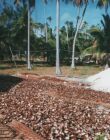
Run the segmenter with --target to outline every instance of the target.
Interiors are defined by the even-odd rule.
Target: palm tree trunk
[[[56,0],[56,75],[61,75],[60,63],[59,52],[60,54],[59,49],[59,30],[60,16],[60,0]]]
[[[46,14],[46,5],[44,1],[44,13],[45,25],[45,40],[47,44],[48,39],[47,34],[47,27]]]
[[[78,13],[76,26],[76,30],[74,38],[73,43],[72,55],[72,59],[71,68],[74,69],[75,67],[75,45],[78,32],[79,27],[79,23],[80,13],[80,5],[78,8]]]
[[[10,51],[11,53],[12,61],[13,61],[16,68],[17,68],[17,65],[15,60],[14,57],[11,47],[9,46]]]
[[[68,28],[68,24],[66,27],[66,33],[67,35],[66,36],[67,40],[66,38],[67,42],[68,48],[68,54],[70,50],[69,47],[69,41]]]
[[[28,1],[28,44],[27,53],[28,57],[27,55],[27,60],[28,70],[31,70],[30,55],[30,11],[29,0]]]
[[[72,55],[72,61],[71,68],[74,69],[75,67],[75,47],[77,35],[78,33],[79,25],[78,25],[76,30],[73,42],[73,46]]]
[[[46,44],[48,42],[48,38],[47,27],[47,23],[45,23],[45,28],[46,40]]]
[[[85,13],[85,12],[87,8],[88,4],[85,4],[85,6],[83,12],[82,17],[80,21],[78,19],[77,24],[77,25],[75,34],[73,42],[73,46],[72,55],[72,59],[71,68],[74,69],[75,67],[75,46],[78,32],[82,24]]]

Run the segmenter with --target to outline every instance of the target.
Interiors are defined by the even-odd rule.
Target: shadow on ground
[[[11,88],[22,81],[23,79],[18,77],[7,75],[0,75],[0,92],[5,92],[9,90],[11,89],[9,88]]]

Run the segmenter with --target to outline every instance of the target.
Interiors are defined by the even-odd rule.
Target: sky
[[[48,3],[45,7],[43,2],[43,0],[36,0],[36,5],[34,11],[33,9],[32,17],[36,23],[37,22],[45,23],[45,17],[49,17],[50,16],[52,17],[52,21],[50,25],[53,28],[55,28],[56,24],[56,0],[48,0]],[[60,27],[64,25],[67,20],[69,21],[73,21],[74,27],[76,24],[76,19],[78,12],[78,8],[73,6],[72,4],[66,4],[60,0]],[[96,6],[97,0],[95,4],[91,3],[90,4],[90,0],[89,1],[89,4],[84,18],[85,19],[83,20],[87,22],[89,26],[100,24],[101,25],[100,19],[101,21],[102,17],[102,14],[105,14],[105,10],[104,8],[102,9],[96,8]],[[10,4],[13,3],[13,0],[8,0],[6,1],[10,3]],[[109,7],[108,13],[110,13],[110,9]],[[44,8],[45,10],[45,15],[44,12]]]
[[[51,16],[52,18],[51,27],[53,27],[54,28],[56,24],[56,0],[49,0],[48,4],[45,7],[44,5],[42,1],[43,0],[37,0],[36,3],[36,7],[32,15],[32,16],[34,20],[34,21],[44,23],[45,21],[45,17],[44,15],[46,15],[46,17],[47,17]],[[65,4],[65,3],[61,1],[60,6],[61,4],[60,9],[60,26],[63,26],[67,20],[69,21],[73,21],[74,26],[76,23],[76,19],[78,11],[76,7],[75,7],[71,4]],[[96,8],[96,4],[89,3],[84,19],[89,25],[89,26],[94,25],[100,24],[100,20],[102,19],[102,14],[106,13],[104,8],[102,9]],[[45,10],[45,14],[44,13],[44,8]]]

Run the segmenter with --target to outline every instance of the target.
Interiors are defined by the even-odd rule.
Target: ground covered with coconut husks
[[[51,77],[43,77],[39,76],[33,77],[26,76],[26,78],[22,80],[18,83],[10,88],[9,90],[0,92],[0,113],[5,116],[4,121],[7,124],[13,120],[17,120],[24,123],[34,131],[40,135],[46,140],[94,140],[98,135],[102,133],[105,137],[106,140],[110,140],[110,94],[102,92],[94,91],[90,89],[85,89],[83,84],[71,82],[70,81],[66,81]]]

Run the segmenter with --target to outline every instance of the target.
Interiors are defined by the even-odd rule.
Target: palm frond
[[[106,13],[108,9],[108,8],[110,5],[110,0],[99,0],[97,4],[97,7],[101,8],[105,7]]]

